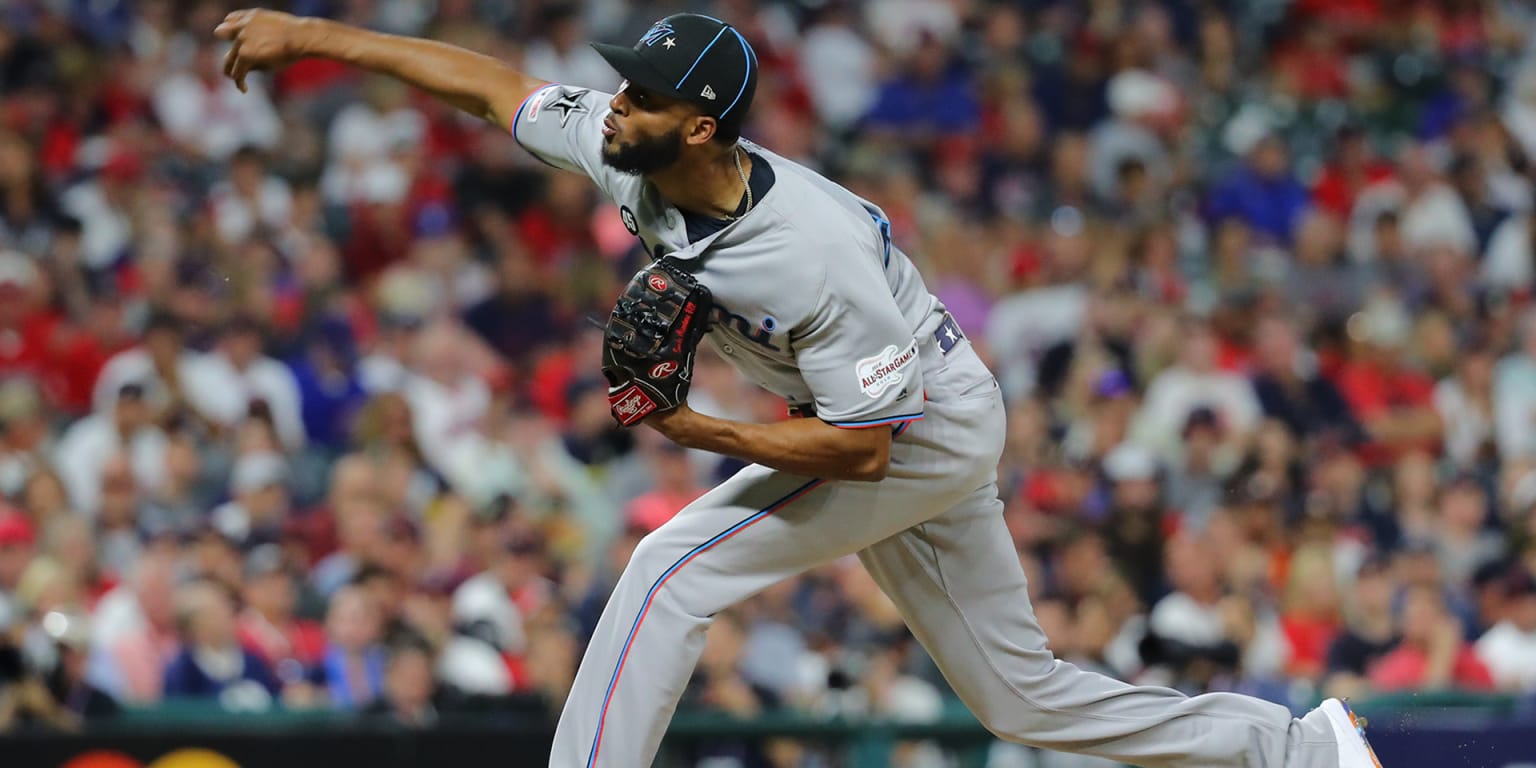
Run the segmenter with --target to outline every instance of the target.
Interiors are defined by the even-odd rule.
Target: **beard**
[[[681,128],[676,128],[666,133],[642,139],[630,144],[618,144],[611,152],[606,145],[601,152],[603,163],[622,173],[633,175],[645,175],[665,169],[677,161],[681,154],[682,145]]]

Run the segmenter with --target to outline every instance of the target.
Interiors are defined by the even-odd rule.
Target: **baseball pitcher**
[[[607,323],[602,364],[614,417],[625,426],[647,425],[682,445],[745,459],[751,465],[692,504],[639,543],[592,637],[556,731],[552,767],[649,766],[699,655],[712,615],[783,579],[838,557],[856,553],[981,723],[1004,740],[1146,766],[1380,768],[1351,712],[1336,699],[1295,720],[1283,706],[1225,692],[1189,698],[1170,689],[1129,685],[1055,660],[1029,605],[1025,577],[1003,521],[994,475],[1004,440],[1005,406],[994,378],[906,256],[891,243],[888,220],[878,208],[816,173],[739,137],[754,94],[759,62],[745,37],[728,23],[703,15],[677,14],[656,22],[634,46],[594,45],[626,81],[615,94],[536,81],[491,58],[434,41],[406,38],[259,9],[231,13],[215,32],[230,43],[225,72],[242,88],[249,71],[274,69],[300,57],[325,57],[400,79],[509,131],[527,151],[556,168],[586,175],[617,205],[624,225],[655,259],[622,292]],[[754,383],[785,398],[796,418],[770,424],[741,423],[700,415],[685,403],[695,348],[703,339]]]

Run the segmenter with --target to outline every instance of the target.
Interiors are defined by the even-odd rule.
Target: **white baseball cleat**
[[[1323,701],[1319,708],[1326,716],[1336,737],[1338,745],[1339,768],[1383,768],[1365,736],[1365,721],[1354,714],[1345,701],[1333,697]]]

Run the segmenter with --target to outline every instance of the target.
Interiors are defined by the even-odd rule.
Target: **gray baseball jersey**
[[[521,145],[552,166],[588,175],[619,207],[625,227],[639,238],[654,259],[664,255],[693,264],[697,277],[711,290],[717,306],[708,342],[754,383],[785,398],[792,405],[813,405],[817,416],[837,426],[860,427],[921,419],[923,406],[921,366],[917,364],[919,340],[933,333],[944,319],[943,306],[927,290],[917,269],[890,241],[888,221],[879,208],[804,167],[745,141],[752,155],[772,164],[777,182],[745,216],[698,242],[689,242],[683,216],[640,177],[622,173],[602,164],[601,127],[612,95],[553,84],[533,94],[518,112],[512,130]]]
[[[769,162],[776,183],[745,216],[697,242],[688,242],[684,217],[640,178],[616,172],[601,162],[601,127],[610,95],[553,84],[528,97],[510,127],[520,144],[551,165],[588,175],[619,207],[625,225],[656,258],[665,254],[692,263],[721,306],[709,342],[751,380],[843,428],[897,424],[888,476],[880,482],[825,481],[751,465],[682,510],[637,545],[593,633],[558,723],[550,766],[650,766],[700,653],[713,615],[789,576],[853,553],[896,605],[957,693],[991,731],[1010,740],[1149,766],[1335,768],[1339,765],[1328,723],[1312,718],[1293,721],[1285,707],[1229,693],[1189,698],[1165,688],[1136,687],[1054,660],[1030,607],[1024,574],[1002,515],[995,475],[1005,436],[1005,409],[995,381],[906,257],[890,244],[888,223],[878,208],[796,163],[748,143],[756,162]]]

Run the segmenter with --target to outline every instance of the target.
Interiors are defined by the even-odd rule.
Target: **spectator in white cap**
[[[1157,595],[1162,579],[1161,559],[1162,555],[1163,494],[1158,458],[1147,449],[1133,442],[1126,442],[1111,450],[1102,461],[1102,469],[1110,484],[1110,505],[1103,527],[1109,552],[1122,566],[1126,575],[1145,602]]]
[[[1160,187],[1168,181],[1172,171],[1169,155],[1156,130],[1158,124],[1176,113],[1179,107],[1179,94],[1172,84],[1160,77],[1142,69],[1129,69],[1114,76],[1108,83],[1107,97],[1112,117],[1098,125],[1090,134],[1090,178],[1093,190],[1100,200],[1111,200],[1115,195],[1122,162],[1133,159],[1140,161],[1155,186]]]
[[[233,500],[216,508],[211,514],[211,521],[224,535],[246,547],[277,541],[281,535],[283,525],[290,511],[291,499],[287,485],[290,477],[288,466],[283,456],[273,453],[251,453],[236,459],[231,476],[230,490]]]

